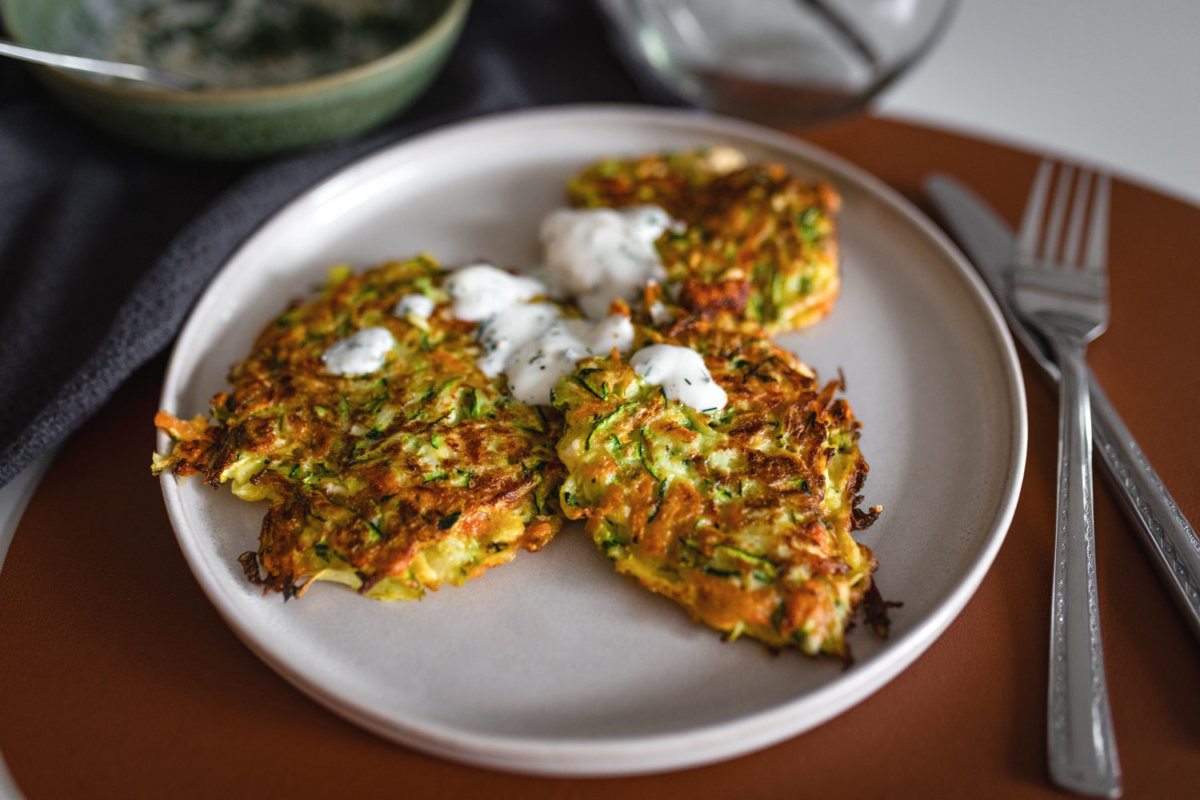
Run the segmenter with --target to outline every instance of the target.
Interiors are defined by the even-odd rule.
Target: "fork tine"
[[[1018,262],[1031,263],[1034,258],[1053,166],[1049,160],[1042,160],[1029,194],[1016,243],[1015,257]]]
[[[1043,244],[1042,257],[1043,262],[1047,264],[1056,263],[1066,209],[1071,192],[1074,168],[1068,165],[1061,165],[1048,220]]]
[[[1070,268],[1080,266],[1077,258],[1082,240],[1085,220],[1088,204],[1088,197],[1093,175],[1091,170],[1081,168],[1077,176],[1074,197],[1063,254],[1063,263]]]
[[[1100,173],[1097,178],[1095,187],[1091,218],[1089,222],[1088,241],[1084,264],[1085,269],[1103,273],[1107,267],[1108,224],[1110,195],[1110,179],[1107,173]]]

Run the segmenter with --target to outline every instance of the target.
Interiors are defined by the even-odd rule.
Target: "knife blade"
[[[1089,386],[1095,447],[1131,521],[1195,636],[1200,640],[1200,540],[1090,370]],[[1019,319],[1010,302],[1008,284],[1014,235],[1008,226],[986,203],[961,183],[948,176],[935,174],[927,177],[924,187],[954,239],[961,245],[987,285],[1007,321],[1014,336],[1031,355],[1045,377],[1056,384],[1060,374],[1044,342]]]

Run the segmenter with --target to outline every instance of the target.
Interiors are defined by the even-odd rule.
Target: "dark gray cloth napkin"
[[[462,37],[444,72],[419,103],[385,128],[352,140],[253,165],[198,163],[147,153],[103,137],[62,110],[19,65],[0,62],[0,486],[42,453],[62,441],[103,404],[126,378],[169,345],[199,293],[238,244],[271,214],[311,184],[358,157],[411,134],[457,120],[517,107],[574,102],[643,102],[653,99],[610,48],[604,23],[592,5],[574,0],[476,0]]]

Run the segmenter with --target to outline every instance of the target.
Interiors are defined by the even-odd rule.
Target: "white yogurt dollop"
[[[698,411],[709,412],[725,407],[727,400],[727,394],[712,378],[700,354],[687,347],[660,344],[642,348],[629,359],[637,375],[647,382],[661,385],[667,397],[690,406]]]
[[[385,363],[387,355],[395,345],[394,337],[388,329],[381,327],[369,327],[361,330],[352,335],[333,344],[321,356],[326,372],[334,375],[351,376],[365,375],[376,371]]]
[[[452,312],[455,317],[467,321],[481,322],[515,304],[525,302],[539,295],[550,295],[550,290],[541,280],[526,276],[516,276],[489,264],[481,263],[462,267],[452,272],[445,282],[444,287],[453,300]]]
[[[397,316],[404,316],[411,314],[423,319],[428,319],[432,314],[436,305],[432,299],[422,294],[409,294],[400,298],[393,310],[393,314]]]
[[[578,360],[593,355],[607,354],[614,347],[623,352],[633,345],[633,329],[630,320],[622,316],[603,317],[598,322],[564,318],[560,306],[546,302],[529,302],[533,297],[552,295],[552,290],[539,280],[526,276],[515,276],[489,265],[478,264],[457,269],[446,279],[445,286],[453,301],[452,312],[456,318],[479,323],[475,335],[484,350],[476,363],[489,378],[505,373],[512,396],[528,404],[549,404],[551,391],[559,378],[574,371]]]
[[[476,330],[476,339],[482,344],[483,352],[477,363],[481,370],[491,378],[507,371],[515,353],[530,343],[535,343],[562,315],[561,310],[555,305],[548,303],[515,303],[482,320]]]
[[[547,282],[574,297],[584,314],[593,319],[605,318],[612,302],[619,299],[634,303],[648,282],[664,280],[665,272],[654,243],[668,229],[678,229],[679,225],[660,206],[642,205],[619,210],[605,209],[570,210],[561,208],[550,213],[542,222],[541,237],[545,250],[545,272]]]
[[[633,341],[633,328],[629,318],[618,315],[613,315],[599,322],[577,319],[557,319],[536,337],[514,352],[505,370],[511,392],[517,399],[529,404],[549,404],[552,390],[560,378],[573,372],[576,368],[578,361],[589,356],[608,354],[614,347],[620,352],[628,351]]]

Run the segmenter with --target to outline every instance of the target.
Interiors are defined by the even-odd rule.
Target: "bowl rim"
[[[75,87],[132,100],[149,100],[181,105],[199,103],[225,103],[286,98],[321,92],[391,70],[422,55],[448,37],[453,37],[456,29],[464,20],[473,0],[448,0],[442,14],[414,38],[397,49],[371,61],[315,78],[290,83],[248,88],[183,91],[152,87],[136,88],[108,84],[78,76],[66,70],[49,67],[35,67],[40,71]],[[0,20],[13,41],[22,41],[11,26],[9,3],[0,2]]]

